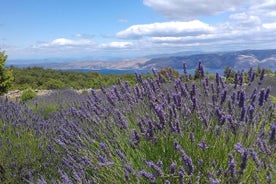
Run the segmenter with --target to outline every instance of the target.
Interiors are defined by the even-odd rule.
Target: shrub
[[[22,92],[22,93],[21,97],[20,97],[22,101],[27,101],[31,99],[32,99],[37,96],[36,92],[35,92],[31,89],[30,88],[25,90]]]
[[[4,52],[0,52],[0,95],[2,95],[8,91],[12,84],[13,78],[13,77],[11,69],[9,69],[5,68],[5,62],[7,58],[7,56]]]
[[[64,84],[59,80],[55,79],[51,79],[47,81],[44,86],[45,86],[46,89],[60,89],[64,87]]]

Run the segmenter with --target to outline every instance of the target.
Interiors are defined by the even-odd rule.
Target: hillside
[[[199,61],[203,61],[202,62],[206,68],[217,69],[224,68],[228,66],[235,69],[246,69],[249,67],[256,67],[260,66],[265,68],[276,69],[276,49],[271,50],[249,50],[230,52],[213,53],[207,54],[199,54],[187,56],[176,56],[155,58],[151,59],[143,64],[139,65],[143,68],[162,68],[166,66],[169,66],[176,69],[181,69],[184,61],[190,68],[195,68],[198,62]]]
[[[159,56],[138,58],[134,59],[124,59],[113,61],[86,60],[82,60],[74,61],[70,60],[62,62],[58,61],[49,59],[44,61],[34,62],[37,64],[30,64],[24,66],[41,66],[45,68],[58,69],[89,69],[93,70],[98,69],[150,69],[154,68],[158,69],[166,67],[170,67],[176,69],[182,69],[183,61],[187,64],[189,68],[187,69],[194,69],[200,60],[206,68],[211,69],[222,69],[228,66],[234,69],[247,69],[248,67],[252,67],[256,68],[259,66],[263,68],[269,68],[275,71],[276,69],[276,49],[271,50],[248,50],[228,52],[206,53],[187,55],[183,54],[182,56],[178,53],[174,54],[176,55],[171,54],[168,56],[163,54]],[[26,63],[25,61],[23,62],[17,61],[17,63],[21,63],[20,66],[23,67],[22,63]]]

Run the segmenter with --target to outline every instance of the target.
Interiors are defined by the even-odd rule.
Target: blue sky
[[[276,48],[276,0],[231,0],[219,2],[214,0],[89,0],[0,0],[1,7],[0,20],[0,50],[5,50],[10,59],[20,59],[67,58],[86,58],[99,59],[137,57],[154,54],[169,53],[185,51],[203,51],[208,52],[247,49],[265,49]]]

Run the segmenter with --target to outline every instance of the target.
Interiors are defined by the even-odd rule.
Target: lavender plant
[[[200,77],[196,80],[187,77],[186,64],[184,64],[184,75],[178,75],[170,69],[159,71],[154,70],[154,78],[143,78],[140,74],[136,74],[137,84],[133,86],[119,80],[117,85],[107,88],[102,87],[100,92],[92,90],[90,95],[85,96],[74,94],[59,103],[59,108],[51,112],[50,116],[40,115],[43,110],[37,111],[30,105],[18,104],[2,99],[0,105],[0,126],[1,130],[0,143],[0,176],[1,182],[28,183],[274,183],[276,178],[276,141],[275,104],[269,99],[270,89],[261,84],[257,86],[248,85],[244,82],[253,82],[255,74],[251,69],[246,77],[244,71],[235,73],[235,79],[233,83],[226,83],[226,79],[216,74],[214,80],[209,79],[200,62],[198,69]],[[45,105],[57,104],[57,97],[49,96]],[[39,108],[41,100],[33,99]],[[263,74],[258,80],[263,81]]]

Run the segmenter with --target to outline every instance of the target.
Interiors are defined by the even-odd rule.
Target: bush
[[[22,92],[22,93],[21,97],[20,97],[22,101],[27,101],[31,99],[32,99],[37,96],[36,92],[35,92],[31,89],[30,88],[25,90]]]
[[[60,80],[56,79],[50,79],[44,84],[46,85],[44,85],[46,89],[60,89],[64,87],[64,85]]]
[[[5,66],[5,64],[7,57],[4,52],[0,52],[0,95],[2,95],[6,93],[10,88],[12,84],[13,78],[12,72],[11,69],[7,69]]]

